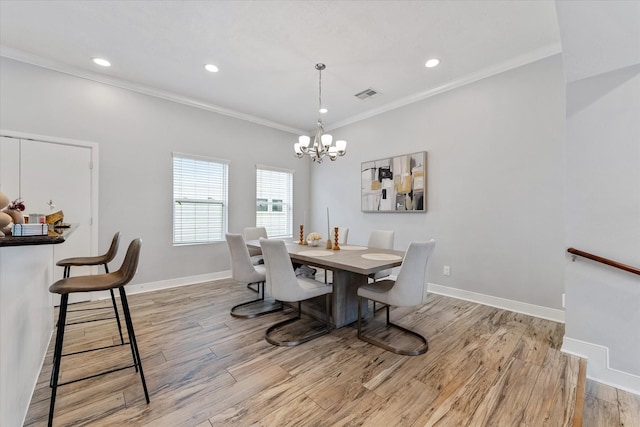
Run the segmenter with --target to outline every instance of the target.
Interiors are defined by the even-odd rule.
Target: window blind
[[[257,166],[256,173],[256,227],[266,227],[268,237],[292,237],[293,176],[293,172],[260,166]]]
[[[228,161],[173,153],[173,189],[174,225],[173,241],[174,245],[205,243],[223,240],[227,227]]]

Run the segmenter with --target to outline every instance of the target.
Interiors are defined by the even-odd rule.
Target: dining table
[[[357,322],[358,310],[358,301],[357,290],[359,286],[367,284],[370,276],[374,273],[401,265],[406,252],[402,251],[355,245],[342,245],[336,250],[300,244],[297,240],[283,239],[292,262],[332,271],[333,281],[333,290],[331,300],[331,323],[333,327],[338,328]],[[260,248],[260,240],[250,240],[245,243],[251,248]],[[317,314],[321,316],[325,309],[316,309],[312,306],[308,309],[311,315]],[[365,300],[362,306],[362,314],[366,315],[368,305]],[[321,304],[321,298],[317,302]]]

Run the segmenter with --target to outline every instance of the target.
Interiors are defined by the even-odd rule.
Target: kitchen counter
[[[0,408],[0,426],[15,426],[22,425],[48,346],[53,329],[53,301],[48,289],[54,279],[55,262],[53,245],[65,242],[77,225],[69,228],[60,228],[46,236],[6,236],[0,239]]]
[[[68,236],[77,228],[77,225],[71,225],[67,227],[56,227],[53,231],[49,231],[49,234],[45,236],[10,236],[0,237],[0,247],[15,246],[41,245],[58,244],[63,243]]]

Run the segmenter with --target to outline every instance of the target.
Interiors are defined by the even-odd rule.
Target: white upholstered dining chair
[[[258,240],[261,238],[268,238],[267,232],[265,227],[244,227],[243,233],[245,241]],[[260,248],[255,247],[251,246],[253,247],[248,247],[249,252],[251,261],[253,265],[259,265],[263,264],[262,252]],[[246,286],[253,291],[258,292],[258,287],[254,288],[250,283]]]
[[[295,346],[326,334],[330,332],[330,295],[333,291],[333,287],[315,280],[303,277],[296,277],[285,243],[281,240],[275,240],[261,239],[260,242],[265,262],[266,272],[266,284],[267,290],[277,301],[292,302],[297,302],[297,312],[296,316],[275,324],[268,328],[265,334],[265,338],[270,344],[281,346]],[[301,301],[325,295],[326,326],[319,331],[302,337],[298,337],[288,340],[279,340],[273,337],[274,331],[281,330],[285,326],[301,319]]]
[[[371,248],[393,249],[394,243],[394,231],[384,230],[373,230],[370,234],[368,244],[367,246]],[[374,281],[386,277],[390,275],[392,271],[391,269],[385,269],[377,272],[370,276]]]
[[[241,234],[226,233],[225,235],[231,257],[232,279],[242,283],[258,285],[259,297],[253,300],[239,304],[231,308],[230,313],[233,317],[250,318],[282,310],[282,304],[278,303],[265,305],[265,282],[266,280],[265,267],[260,265],[254,266],[251,262],[248,249],[245,240]],[[241,307],[245,309],[260,305],[261,309],[257,311],[242,312]]]
[[[415,332],[393,323],[389,319],[389,306],[414,306],[426,303],[427,295],[427,280],[426,273],[428,261],[435,247],[435,239],[425,242],[412,242],[406,253],[396,280],[381,280],[359,287],[357,291],[358,297],[358,318],[357,322],[358,338],[389,351],[404,355],[417,355],[425,353],[428,349],[428,342],[426,338]],[[365,334],[362,329],[361,310],[363,298],[369,299],[386,305],[386,328],[396,328],[404,334],[418,339],[421,343],[417,348],[409,349],[398,348],[380,339]],[[375,317],[375,309],[372,316]]]

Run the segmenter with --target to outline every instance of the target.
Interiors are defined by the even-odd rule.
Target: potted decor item
[[[321,239],[322,241],[322,237],[319,233],[315,232],[311,232],[307,237],[307,242],[309,246],[318,246],[318,245]]]
[[[21,199],[16,199],[7,206],[3,211],[7,214],[12,218],[14,224],[24,224],[24,217],[22,213],[25,209],[25,206]]]
[[[10,225],[12,222],[12,218],[6,213],[1,210],[9,205],[9,199],[4,193],[0,192],[0,237],[4,237],[4,235],[10,231]]]

